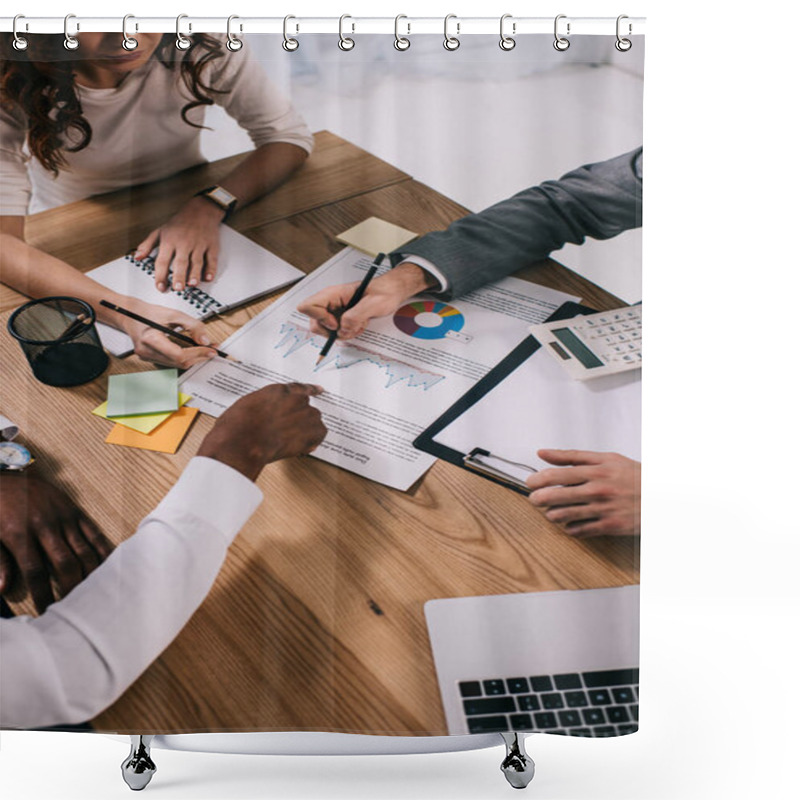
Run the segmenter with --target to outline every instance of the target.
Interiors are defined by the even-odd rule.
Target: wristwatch
[[[19,472],[23,471],[33,464],[35,460],[28,449],[16,442],[6,441],[0,441],[0,471]]]
[[[238,201],[236,197],[219,185],[215,185],[197,192],[195,196],[200,196],[204,197],[225,211],[223,219],[224,222],[234,211]]]

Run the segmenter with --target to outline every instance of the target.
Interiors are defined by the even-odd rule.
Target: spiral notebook
[[[179,310],[197,319],[204,319],[235,307],[263,295],[280,289],[304,277],[304,273],[228,226],[224,225],[220,229],[220,246],[217,274],[213,282],[179,291],[171,290],[163,294],[156,289],[153,276],[155,251],[139,261],[128,254],[86,273],[94,280],[117,292],[146,302]],[[133,352],[133,342],[124,332],[99,322],[97,328],[103,345],[115,356],[124,356]]]

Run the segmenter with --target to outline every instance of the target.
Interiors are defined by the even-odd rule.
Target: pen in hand
[[[348,303],[342,310],[340,316],[354,307],[362,298],[371,281],[385,257],[385,253],[379,253],[370,267]],[[332,330],[318,357],[316,364],[319,365],[329,352],[338,337],[338,330]]]
[[[120,307],[105,300],[100,300],[100,305],[109,309],[162,332],[171,337],[191,346],[199,346],[206,347],[215,351],[220,356],[234,362],[239,360],[212,345],[200,345],[190,337],[173,329],[146,318],[136,313]]]

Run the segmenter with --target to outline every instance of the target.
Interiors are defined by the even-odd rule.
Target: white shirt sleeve
[[[7,441],[13,440],[18,434],[19,430],[18,426],[11,421],[11,420],[0,414],[0,439]]]
[[[213,63],[217,70],[210,85],[215,91],[212,95],[214,102],[226,110],[248,133],[256,148],[266,143],[285,142],[297,145],[310,153],[314,143],[313,136],[301,116],[288,99],[269,79],[249,48],[245,46],[240,51],[231,52],[224,48],[225,57]]]
[[[22,112],[12,113],[0,106],[0,215],[27,215],[31,193],[31,186],[27,165],[27,159],[23,151],[26,138],[26,126]]]
[[[438,280],[440,287],[427,289],[426,291],[436,293],[445,292],[449,287],[449,283],[445,275],[442,274],[435,265],[426,258],[416,255],[410,255],[406,257],[404,255],[398,263],[410,263],[418,266]]]
[[[174,639],[207,595],[223,562],[229,545],[264,497],[256,485],[230,467],[210,458],[196,457],[190,461],[179,480],[154,511],[141,522],[136,533],[113,551],[109,558],[62,600],[50,606],[39,618],[24,616],[0,620],[0,728],[28,728],[88,721],[114,702]]]

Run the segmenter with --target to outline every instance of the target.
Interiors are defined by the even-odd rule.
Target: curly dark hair
[[[29,48],[18,52],[13,46],[12,34],[3,34],[0,38],[0,106],[10,111],[21,109],[27,118],[27,139],[31,154],[56,177],[66,162],[63,151],[76,152],[88,146],[92,137],[91,125],[83,115],[81,104],[75,90],[75,55],[63,47],[63,36],[46,34],[29,37]],[[174,34],[164,34],[153,55],[165,68],[172,70],[178,67],[184,84],[194,98],[181,109],[182,120],[194,127],[205,127],[189,121],[187,114],[194,107],[214,104],[208,93],[225,93],[204,83],[202,75],[207,65],[224,55],[221,42],[206,34],[198,33],[191,36],[191,46],[183,52],[174,47]],[[79,141],[72,145],[65,144],[64,137],[71,130],[78,133]]]

